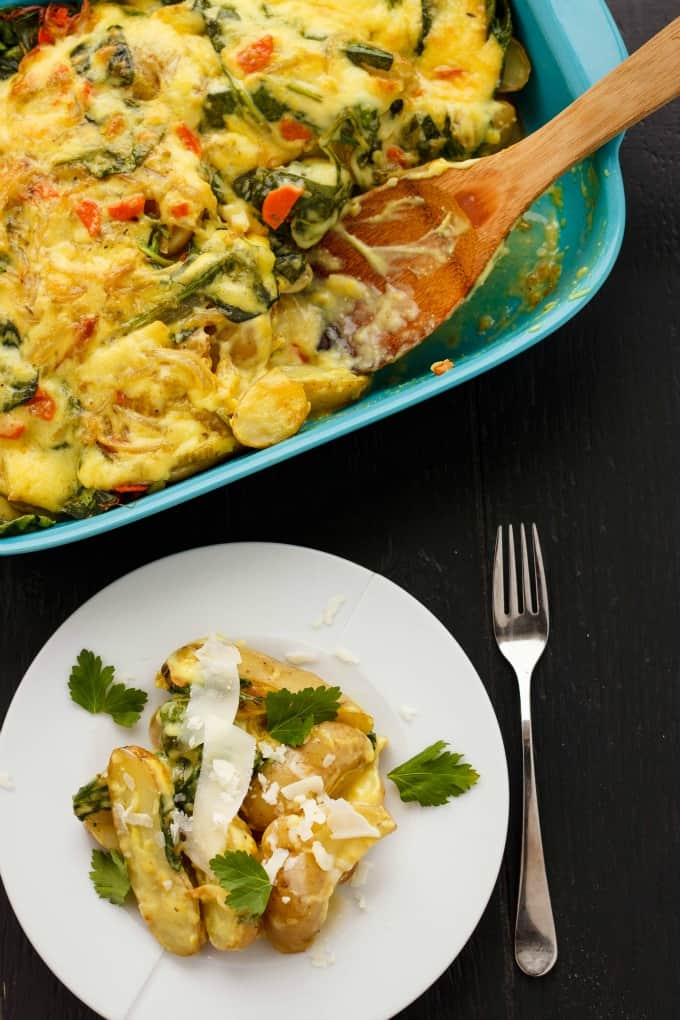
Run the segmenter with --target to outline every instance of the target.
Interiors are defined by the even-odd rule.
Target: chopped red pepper
[[[149,484],[128,484],[114,487],[113,491],[120,494],[133,493],[140,493],[145,492],[149,489]]]
[[[98,315],[88,315],[79,320],[75,328],[76,336],[79,344],[91,338],[95,331],[98,323]]]
[[[180,140],[185,147],[199,156],[201,155],[202,147],[200,138],[183,122],[176,126],[175,131]]]
[[[406,152],[398,146],[389,146],[386,150],[386,155],[389,160],[396,163],[403,168],[410,166],[410,161]]]
[[[145,195],[139,194],[108,206],[108,212],[110,217],[115,220],[122,221],[126,221],[134,219],[143,213],[145,204]]]
[[[20,437],[24,432],[26,427],[24,423],[14,420],[8,420],[4,423],[0,422],[0,439],[14,439]]]
[[[115,394],[114,402],[118,405],[122,406],[126,406],[130,403],[126,395],[123,391],[117,390]]]
[[[265,223],[273,229],[277,229],[286,219],[298,200],[304,192],[303,188],[288,184],[269,191],[262,205],[262,217]]]
[[[313,136],[313,131],[304,124],[293,118],[285,117],[279,123],[279,129],[282,136],[286,141],[305,141],[310,140]]]
[[[266,35],[247,45],[236,54],[236,61],[243,71],[247,74],[253,73],[264,69],[270,62],[274,48],[274,41],[272,35]]]
[[[75,207],[74,211],[86,228],[90,236],[94,238],[100,235],[101,231],[101,211],[98,203],[92,200],[84,199]]]
[[[80,11],[72,14],[67,7],[56,4],[48,4],[41,16],[41,23],[38,34],[38,45],[47,45],[54,44],[56,40],[76,31],[81,20],[89,15],[89,3],[85,0]]]
[[[174,206],[170,210],[172,216],[179,219],[188,215],[190,210],[189,202],[181,202]]]
[[[53,398],[45,390],[38,388],[32,398],[27,401],[25,405],[31,413],[45,421],[49,421],[53,419],[56,411],[56,404]]]
[[[465,70],[447,65],[440,65],[434,68],[434,74],[437,79],[456,79],[466,74]]]

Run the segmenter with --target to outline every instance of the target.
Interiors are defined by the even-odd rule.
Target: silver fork
[[[557,960],[557,942],[543,851],[534,768],[531,716],[531,679],[533,671],[546,646],[549,632],[548,594],[537,528],[532,523],[533,557],[533,571],[530,566],[524,524],[520,528],[521,564],[521,611],[519,601],[513,525],[508,526],[508,584],[507,613],[503,568],[504,556],[503,527],[498,527],[493,572],[493,614],[494,630],[499,649],[515,671],[519,688],[522,725],[523,760],[523,821],[520,878],[515,933],[515,959],[521,970],[529,976],[541,976],[549,972]],[[535,600],[532,594],[532,573],[534,578]]]

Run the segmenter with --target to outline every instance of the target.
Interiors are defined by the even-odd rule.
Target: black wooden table
[[[103,585],[143,563],[187,547],[228,540],[262,539],[309,545],[353,559],[403,585],[452,629],[486,682],[504,733],[511,775],[511,818],[507,851],[496,889],[473,938],[446,974],[400,1017],[416,1020],[668,1020],[680,1016],[680,803],[678,763],[680,724],[680,352],[678,329],[680,280],[680,103],[630,133],[621,151],[628,196],[628,227],[620,259],[602,292],[561,333],[486,376],[373,427],[189,504],[109,535],[39,555],[0,560],[0,718],[27,666],[58,624]],[[521,519],[539,522],[549,574],[553,631],[534,689],[535,735],[543,829],[561,954],[555,970],[543,980],[526,979],[513,963],[512,936],[519,859],[520,735],[515,684],[494,646],[489,625],[489,566],[496,524]],[[42,964],[20,929],[3,894],[0,903],[0,1020],[82,1020],[94,1018]],[[612,9],[631,50],[679,12],[677,0],[611,0]],[[59,862],[50,860],[46,833],[45,872],[30,879],[44,885],[46,910],[50,909],[50,885],[59,881]],[[1,830],[0,839],[22,838]]]

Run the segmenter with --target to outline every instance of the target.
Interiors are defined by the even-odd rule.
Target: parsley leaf
[[[417,801],[424,806],[435,806],[444,804],[452,797],[457,797],[469,790],[479,780],[479,775],[471,765],[461,761],[463,755],[443,750],[449,745],[444,741],[438,741],[390,772],[387,776],[397,785],[402,802]]]
[[[123,905],[131,887],[126,862],[121,853],[115,850],[109,852],[98,850],[92,850],[90,878],[98,895],[116,905]]]
[[[296,747],[304,743],[313,725],[336,718],[341,694],[340,687],[310,687],[294,693],[285,688],[278,691],[268,693],[266,699],[267,728],[271,736],[283,743]]]
[[[228,893],[227,902],[238,914],[255,918],[263,914],[270,897],[272,886],[266,871],[256,859],[245,851],[227,851],[223,854],[215,857],[210,862],[210,867],[222,887]]]
[[[116,723],[128,727],[133,726],[139,719],[147,700],[147,695],[144,691],[134,688],[127,688],[123,683],[113,684],[114,666],[102,666],[102,660],[91,651],[84,649],[78,655],[76,664],[72,668],[68,684],[71,697],[74,702],[93,714],[102,713],[110,714]]]

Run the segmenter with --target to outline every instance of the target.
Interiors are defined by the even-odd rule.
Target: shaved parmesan
[[[172,889],[173,883],[171,879],[165,879],[162,884],[165,891],[169,891]]]
[[[329,798],[326,802],[328,826],[332,836],[336,839],[379,838],[380,834],[379,830],[373,826],[347,801],[342,798],[333,799]]]
[[[268,742],[260,739],[257,746],[260,753],[265,760],[272,760],[280,763],[284,760],[286,753],[286,747],[282,744],[275,746]]]
[[[270,882],[273,885],[280,870],[287,860],[289,856],[289,851],[282,848],[276,848],[269,859],[263,860],[262,866],[267,874]]]
[[[266,789],[263,789],[262,796],[262,800],[266,803],[273,806],[277,803],[280,788],[278,782],[275,781],[268,785]]]
[[[360,662],[359,658],[346,648],[341,646],[335,647],[334,653],[335,657],[347,664],[357,664]]]
[[[297,650],[286,653],[285,657],[287,661],[294,665],[304,665],[314,663],[318,657],[315,653],[302,650]]]
[[[290,827],[290,832],[291,836],[303,842],[307,842],[313,838],[313,826],[316,824],[322,825],[326,820],[326,815],[315,800],[309,798],[302,801],[301,805],[302,813],[302,817],[297,817]]]
[[[240,696],[240,681],[238,671],[241,655],[236,646],[213,634],[208,637],[196,653],[201,672],[192,685],[186,716],[185,739],[203,744],[202,764],[196,791],[191,829],[187,835],[185,850],[193,863],[204,871],[209,871],[209,861],[224,851],[227,829],[239,810],[250,785],[255,755],[255,739],[234,724]]]
[[[281,792],[288,800],[293,800],[300,796],[305,797],[310,794],[315,794],[322,793],[324,789],[324,785],[321,776],[317,775],[311,775],[282,787]]]
[[[332,854],[328,853],[321,843],[318,841],[314,841],[312,845],[312,853],[320,869],[327,872],[331,871],[335,866],[335,859]]]
[[[358,862],[358,863],[349,882],[350,886],[355,887],[361,887],[365,886],[370,871],[373,867],[373,862],[363,859]]]
[[[335,963],[335,957],[334,953],[324,946],[319,945],[308,951],[308,955],[312,966],[319,968],[325,968]]]
[[[331,626],[341,607],[346,601],[346,597],[341,594],[336,594],[329,599],[326,606],[323,611],[321,617],[313,623],[313,628],[318,629],[323,626]]]

